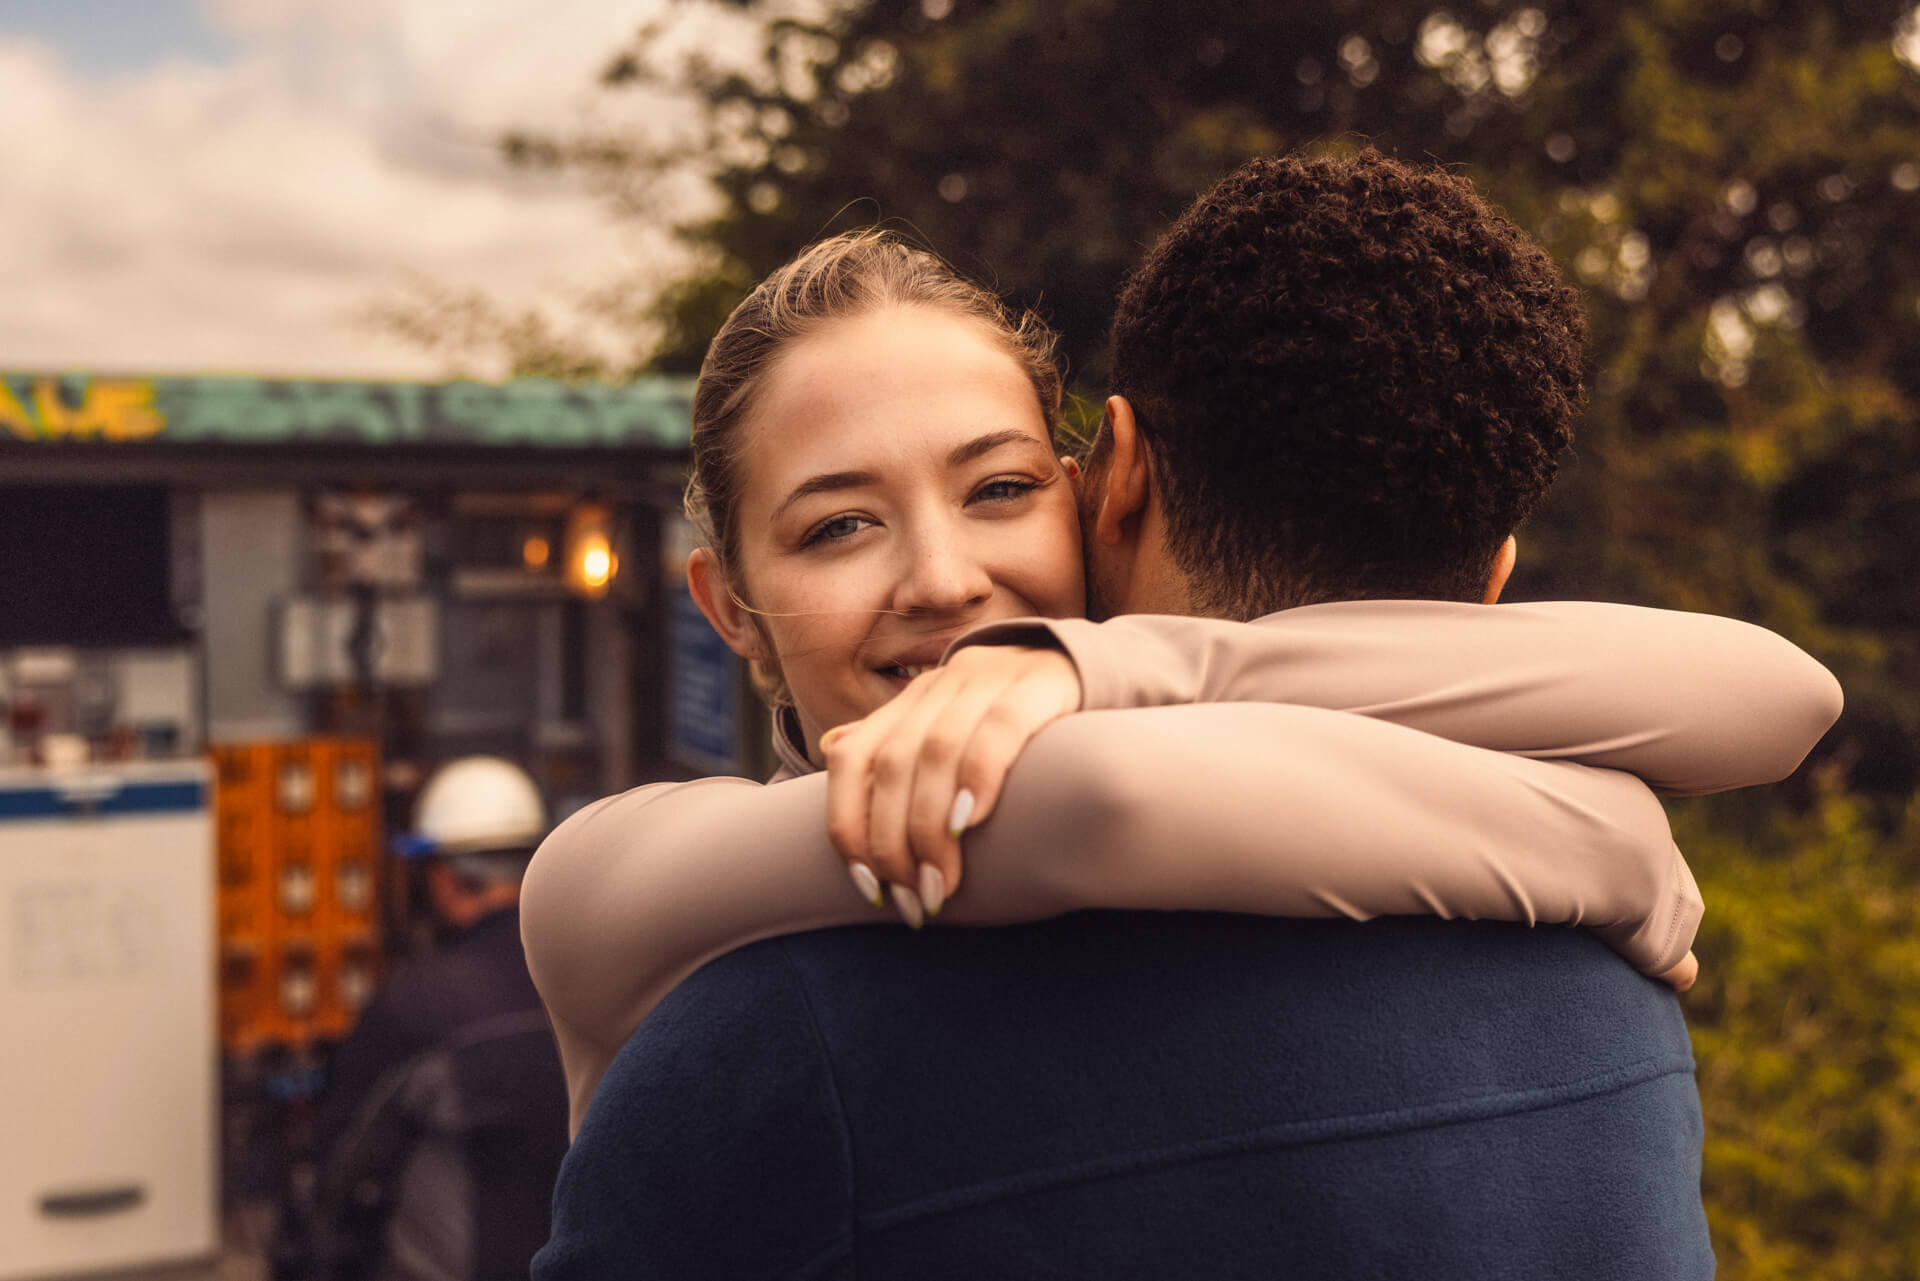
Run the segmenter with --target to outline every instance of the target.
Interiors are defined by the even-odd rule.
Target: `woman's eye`
[[[1038,488],[1037,483],[1028,480],[1011,478],[1002,478],[988,483],[975,492],[975,501],[998,502],[1008,502],[1023,496]]]
[[[838,541],[852,536],[864,525],[868,523],[864,518],[852,515],[841,515],[830,519],[816,526],[806,539],[806,546],[825,541]]]

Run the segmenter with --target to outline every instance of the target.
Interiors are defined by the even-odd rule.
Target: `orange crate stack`
[[[271,1010],[266,976],[267,950],[275,934],[272,901],[273,845],[271,796],[262,794],[255,780],[271,776],[271,748],[266,745],[215,746],[218,889],[216,907],[220,984],[219,1019],[222,1045],[233,1050],[251,1049],[262,1039],[260,1033]]]
[[[314,812],[314,927],[319,946],[320,981],[315,1016],[316,1031],[323,1037],[338,1037],[351,1028],[377,979],[380,904],[379,875],[382,864],[379,826],[376,815],[377,759],[370,741],[324,740],[316,744],[312,763],[317,786]]]
[[[381,862],[378,814],[378,760],[372,742],[361,740],[317,738],[292,742],[217,745],[220,880],[219,903],[222,1044],[232,1052],[246,1052],[268,1045],[300,1046],[346,1034],[378,979]]]

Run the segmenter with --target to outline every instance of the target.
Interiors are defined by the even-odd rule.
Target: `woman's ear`
[[[696,605],[728,646],[738,655],[749,660],[764,659],[767,655],[762,635],[752,616],[732,590],[722,569],[709,549],[697,548],[689,556],[687,566],[688,588]]]

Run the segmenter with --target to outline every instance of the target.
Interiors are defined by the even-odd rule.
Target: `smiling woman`
[[[711,548],[694,553],[688,572],[695,599],[732,648],[783,675],[810,755],[824,730],[863,717],[889,699],[969,626],[1005,617],[1078,615],[1082,606],[1075,506],[1033,387],[1002,342],[977,321],[917,305],[888,305],[828,324],[789,350],[766,376],[745,423],[735,543],[728,567]]]
[[[960,277],[936,257],[880,232],[855,232],[814,245],[756,289],[715,336],[703,367],[693,411],[694,472],[686,503],[704,544],[688,563],[694,598],[728,644],[750,661],[771,702],[792,708],[800,741],[786,745],[816,760],[820,733],[870,712],[898,692],[906,669],[934,664],[948,641],[973,623],[1025,614],[1077,615],[1083,606],[1075,502],[1052,450],[1062,388],[1049,331],[1032,315],[1013,316],[993,294]]]

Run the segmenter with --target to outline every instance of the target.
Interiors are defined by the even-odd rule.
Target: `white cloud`
[[[206,0],[207,15],[235,42],[236,57],[219,65],[172,61],[107,80],[78,76],[47,46],[0,36],[0,156],[5,156],[8,199],[0,203],[0,278],[8,281],[8,304],[0,309],[0,369],[225,370],[358,376],[437,377],[441,362],[372,331],[357,318],[371,300],[413,276],[490,293],[508,305],[558,306],[615,276],[663,277],[674,253],[659,230],[618,223],[602,200],[580,186],[519,174],[501,162],[493,143],[507,127],[564,130],[590,110],[659,118],[663,104],[594,93],[600,66],[660,3],[651,0]]]

